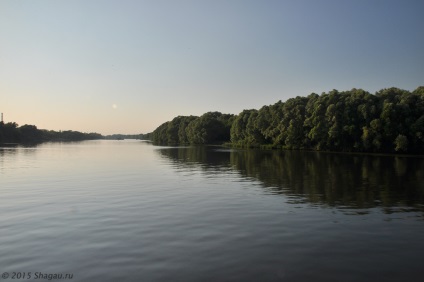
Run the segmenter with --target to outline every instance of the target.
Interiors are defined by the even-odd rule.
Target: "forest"
[[[58,131],[39,129],[34,125],[27,125],[19,126],[17,123],[13,122],[6,123],[0,122],[0,144],[9,143],[39,143],[49,141],[77,141],[97,139],[101,139],[104,137],[100,134],[96,133],[82,133],[82,132],[67,130],[69,131]]]
[[[221,144],[230,140],[230,132],[235,116],[231,114],[223,114],[219,112],[208,112],[199,117],[195,116],[181,116],[175,117],[172,121],[166,122],[161,125],[151,133],[145,135],[145,138],[148,138],[157,144]]]
[[[104,139],[109,140],[116,140],[133,139],[144,139],[144,134],[113,134],[111,135],[106,135],[105,134]]]
[[[157,144],[224,144],[234,146],[326,151],[424,154],[424,86],[420,86],[412,92],[393,87],[380,90],[373,94],[361,89],[354,89],[347,91],[333,90],[320,95],[313,93],[305,97],[299,96],[257,109],[244,110],[237,115],[225,114],[218,112],[208,112],[199,117],[195,116],[179,116],[170,121],[163,123],[151,133],[144,135]]]

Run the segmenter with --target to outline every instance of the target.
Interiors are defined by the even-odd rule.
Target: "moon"
[[[116,109],[117,107],[116,103],[115,105],[114,103],[112,106],[113,109]]]

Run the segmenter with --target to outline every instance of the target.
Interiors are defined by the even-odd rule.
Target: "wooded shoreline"
[[[0,144],[33,144],[45,142],[50,141],[79,141],[88,140],[103,139],[102,135],[98,133],[84,133],[76,131],[69,130],[65,131],[55,131],[51,130],[39,129],[34,125],[28,125],[18,126],[18,124],[14,122],[4,123],[0,121]]]
[[[209,112],[199,116],[179,116],[161,125],[145,137],[158,144],[224,144],[239,147],[246,147],[343,152],[420,154],[424,154],[424,86],[420,86],[412,92],[393,87],[381,90],[373,94],[361,89],[354,89],[342,92],[335,90],[320,95],[313,93],[305,97],[298,96],[284,102],[280,101],[272,105],[264,106],[258,110],[254,109],[245,110],[237,115]]]

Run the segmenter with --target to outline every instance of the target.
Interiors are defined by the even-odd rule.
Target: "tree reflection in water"
[[[194,146],[190,147],[162,147],[157,150],[162,156],[170,160],[176,167],[187,169],[194,168],[203,170],[209,174],[230,171],[235,171],[245,178],[253,178],[259,180],[268,193],[279,194],[289,196],[289,201],[294,203],[305,202],[318,205],[322,205],[350,209],[363,209],[358,213],[367,213],[366,209],[378,207],[382,208],[385,213],[412,211],[424,211],[424,158],[416,157],[387,156],[294,151],[248,150],[237,150],[205,146]]]

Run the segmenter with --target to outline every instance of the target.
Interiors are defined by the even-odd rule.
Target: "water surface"
[[[0,189],[2,203],[0,207],[0,272],[72,273],[74,281],[421,281],[424,273],[421,260],[424,249],[424,162],[423,158],[248,150],[231,150],[218,147],[158,147],[142,141],[112,141],[100,140],[75,143],[47,143],[34,147],[9,147],[0,149]]]

